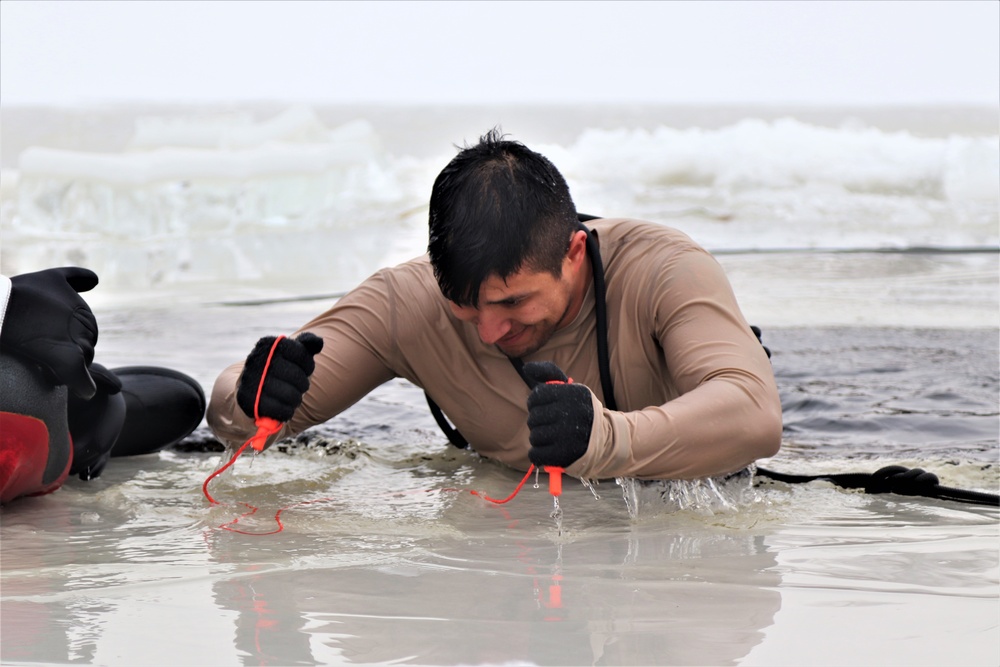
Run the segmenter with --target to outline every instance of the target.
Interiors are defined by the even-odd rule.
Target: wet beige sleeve
[[[378,386],[395,377],[386,360],[393,348],[392,309],[384,284],[384,276],[380,273],[375,275],[323,313],[293,333],[293,337],[304,331],[310,331],[325,340],[323,350],[315,358],[316,368],[310,379],[310,387],[303,398],[303,403],[283,429],[269,439],[268,444],[325,421],[345,410]],[[208,425],[218,439],[232,446],[240,445],[256,431],[253,420],[243,413],[236,401],[236,394],[243,361],[225,368],[214,384],[207,415]]]
[[[780,444],[782,426],[780,400],[768,358],[741,314],[728,281],[715,259],[703,251],[677,253],[665,262],[654,293],[648,296],[655,314],[654,329],[666,359],[667,369],[680,396],[665,403],[633,411],[617,412],[607,410],[594,398],[595,418],[587,453],[567,470],[571,475],[586,478],[608,478],[622,476],[689,479],[717,475],[739,469],[760,458],[775,454]]]

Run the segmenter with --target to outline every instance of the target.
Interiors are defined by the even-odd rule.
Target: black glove
[[[571,384],[545,384],[550,381],[567,382],[567,376],[552,362],[530,362],[523,366],[524,375],[534,384],[527,403],[529,413],[527,423],[530,430],[529,440],[532,447],[529,452],[529,459],[537,466],[557,466],[565,468],[580,458],[586,452],[594,419],[594,413],[590,390],[585,385]]]
[[[260,396],[258,411],[260,417],[268,417],[280,422],[288,422],[302,401],[302,397],[309,387],[309,377],[315,369],[313,357],[323,349],[323,339],[306,331],[296,339],[286,338],[280,341],[271,360]],[[247,358],[237,387],[237,403],[248,416],[255,418],[254,408],[260,383],[268,356],[276,338],[270,335],[260,339]]]
[[[3,352],[18,355],[40,366],[50,381],[57,385],[67,385],[70,391],[81,398],[88,399],[95,395],[96,385],[88,369],[94,357],[94,349],[98,336],[97,322],[90,308],[79,294],[93,289],[99,283],[96,274],[86,268],[64,267],[19,275],[11,278],[12,288],[0,340]]]

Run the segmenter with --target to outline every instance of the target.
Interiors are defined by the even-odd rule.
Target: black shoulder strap
[[[603,263],[601,258],[597,241],[594,234],[581,223],[580,228],[587,232],[587,249],[594,275],[595,297],[596,331],[600,378],[605,401],[605,406],[612,411],[616,411],[617,407],[610,370],[610,360],[608,340],[608,323],[606,297],[606,287]]]
[[[448,422],[442,410],[425,390],[425,396],[432,415],[439,427],[446,436],[450,444],[460,449],[464,449],[468,447],[469,443],[467,439],[455,428]]]

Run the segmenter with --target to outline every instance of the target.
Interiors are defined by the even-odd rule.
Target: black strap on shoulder
[[[611,410],[616,411],[617,407],[610,370],[610,358],[608,340],[608,319],[606,305],[606,287],[603,263],[601,258],[597,241],[594,234],[581,223],[580,228],[587,232],[587,252],[592,265],[595,295],[596,332],[600,377],[606,407]],[[594,219],[588,215],[587,219]]]
[[[467,439],[455,428],[449,423],[442,410],[426,391],[425,396],[432,415],[439,427],[446,436],[450,444],[460,449],[464,449],[468,447],[469,443]]]

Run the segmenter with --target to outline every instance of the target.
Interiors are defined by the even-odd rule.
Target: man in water
[[[429,255],[376,273],[288,339],[262,338],[244,363],[228,367],[215,382],[207,422],[221,440],[239,445],[255,431],[253,414],[286,423],[271,440],[294,434],[334,417],[384,382],[400,376],[419,386],[457,428],[448,435],[453,442],[468,442],[476,452],[524,471],[530,463],[563,467],[576,478],[690,479],[730,473],[777,452],[781,436],[781,407],[767,352],[742,315],[722,269],[710,255],[681,232],[659,225],[625,219],[595,219],[582,226],[564,178],[549,160],[493,130],[458,154],[436,178],[430,199]],[[274,352],[263,383],[261,378],[273,345]]]

